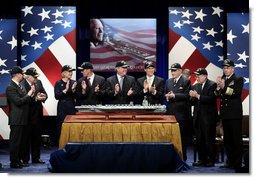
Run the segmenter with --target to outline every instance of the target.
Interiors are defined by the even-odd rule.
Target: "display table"
[[[179,125],[176,121],[175,116],[163,115],[136,115],[134,120],[132,114],[126,114],[111,114],[106,116],[103,114],[94,114],[84,115],[80,114],[76,115],[67,115],[62,126],[61,134],[59,142],[59,148],[63,148],[67,142],[72,142],[162,142],[173,143],[174,146],[177,152],[182,156],[182,149]]]

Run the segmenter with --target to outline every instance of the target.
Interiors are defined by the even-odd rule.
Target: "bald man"
[[[90,47],[92,47],[93,48],[103,44],[103,41],[104,29],[102,21],[99,19],[90,19],[90,34],[91,32],[90,41]]]

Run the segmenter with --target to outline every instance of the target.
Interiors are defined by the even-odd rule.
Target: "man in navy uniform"
[[[82,71],[83,77],[78,80],[77,89],[77,105],[91,105],[102,104],[102,100],[103,100],[105,96],[106,84],[105,78],[94,73],[93,70],[93,65],[89,62],[84,62],[78,69]]]
[[[169,70],[171,70],[172,78],[171,78],[166,81],[165,88],[165,94],[166,100],[168,104],[167,109],[167,114],[175,116],[180,128],[181,138],[182,143],[183,159],[185,161],[187,160],[186,149],[187,145],[188,121],[189,117],[188,113],[189,109],[188,110],[189,104],[188,105],[189,99],[189,92],[191,84],[190,80],[185,77],[182,76],[182,68],[180,64],[178,63],[174,63]]]
[[[24,146],[23,152],[22,157],[23,163],[24,163],[28,164],[30,157],[30,151],[31,149],[31,153],[32,163],[37,163],[42,164],[46,163],[44,161],[40,159],[41,136],[41,131],[43,115],[43,109],[42,102],[45,102],[47,98],[47,94],[44,88],[42,83],[38,78],[39,74],[38,74],[36,69],[32,67],[26,70],[24,79],[21,83],[22,86],[28,91],[32,88],[30,87],[35,87],[35,93],[33,94],[31,102],[29,104],[29,121],[26,138],[27,142]]]
[[[64,65],[61,71],[62,79],[61,79],[55,82],[54,91],[56,100],[58,100],[57,109],[57,138],[59,142],[62,124],[67,114],[68,115],[74,115],[76,112],[75,105],[76,105],[75,101],[76,97],[76,87],[77,83],[76,81],[71,79],[72,77],[73,71],[76,71],[69,65]]]
[[[194,73],[196,76],[197,83],[193,86],[189,93],[190,97],[191,97],[190,101],[194,107],[194,127],[196,135],[197,141],[198,156],[199,158],[198,162],[194,162],[192,166],[205,166],[209,167],[214,166],[215,160],[215,144],[216,128],[216,124],[218,116],[217,105],[217,98],[214,93],[217,86],[214,81],[208,79],[208,74],[206,69],[202,68],[198,68]]]
[[[217,87],[215,91],[215,94],[220,97],[220,117],[222,120],[224,135],[224,145],[226,149],[227,157],[227,161],[224,165],[225,168],[233,168],[237,171],[241,169],[242,163],[243,146],[242,139],[242,122],[243,114],[241,97],[243,86],[243,77],[237,77],[234,72],[234,62],[228,59],[225,59],[223,65],[223,76],[217,76]]]
[[[9,140],[10,148],[10,162],[11,160],[10,167],[13,168],[21,168],[24,166],[29,166],[29,164],[25,164],[21,162],[21,155],[24,142],[24,138],[28,123],[29,113],[29,102],[30,102],[32,98],[31,97],[34,93],[36,88],[32,87],[27,93],[26,91],[20,84],[20,83],[23,79],[23,71],[19,66],[15,66],[11,69],[10,73],[12,77],[12,78],[6,89],[6,93],[9,109],[9,114],[10,136]]]
[[[116,63],[116,75],[110,76],[112,77],[107,78],[107,93],[109,97],[109,100],[108,100],[110,104],[130,104],[130,102],[134,102],[135,97],[137,93],[137,86],[135,78],[133,76],[127,75],[127,68],[130,66],[124,61],[120,61]]]
[[[138,79],[137,78],[138,88],[138,93],[139,97],[141,100],[142,101],[144,99],[145,95],[147,99],[149,104],[153,105],[156,104],[162,104],[162,101],[164,93],[164,79],[155,75],[154,76],[155,68],[155,67],[152,61],[151,61],[144,63],[144,69],[147,75]]]

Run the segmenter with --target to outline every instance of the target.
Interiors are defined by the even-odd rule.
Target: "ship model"
[[[154,54],[150,54],[144,50],[139,47],[128,42],[123,41],[119,39],[113,39],[113,38],[109,40],[106,40],[107,45],[112,48],[120,54],[122,55],[126,55],[131,57],[140,59],[144,60],[155,61],[156,56]]]

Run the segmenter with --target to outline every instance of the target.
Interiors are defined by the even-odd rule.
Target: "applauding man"
[[[35,88],[35,92],[32,96],[32,100],[29,104],[29,122],[28,126],[26,139],[24,140],[28,143],[24,144],[25,149],[22,150],[22,157],[23,163],[28,164],[28,163],[30,159],[30,151],[31,149],[31,153],[32,163],[37,163],[44,164],[45,162],[40,159],[41,136],[41,132],[43,112],[43,108],[42,103],[46,101],[47,97],[47,94],[44,88],[42,83],[38,78],[39,74],[37,72],[35,68],[31,67],[32,68],[27,69],[25,73],[25,80],[22,81],[21,84],[28,92],[33,86]]]
[[[134,97],[137,93],[137,86],[135,78],[132,76],[127,75],[127,68],[130,66],[124,61],[120,61],[116,63],[116,75],[112,76],[107,79],[107,92],[110,99],[108,100],[110,104],[129,104],[129,103],[134,101]]]
[[[141,101],[144,99],[145,95],[147,99],[149,104],[153,105],[156,104],[162,104],[162,102],[164,91],[164,79],[155,75],[154,76],[155,68],[154,63],[150,61],[145,63],[144,67],[145,73],[146,71],[146,76],[142,77],[137,80],[138,86],[138,92],[139,98]],[[140,102],[139,102],[140,104],[142,103]]]
[[[93,66],[92,64],[88,62],[84,62],[78,69],[82,71],[83,77],[78,80],[77,89],[77,105],[91,105],[102,104],[102,101],[105,95],[106,83],[105,78],[94,73],[93,70]]]

